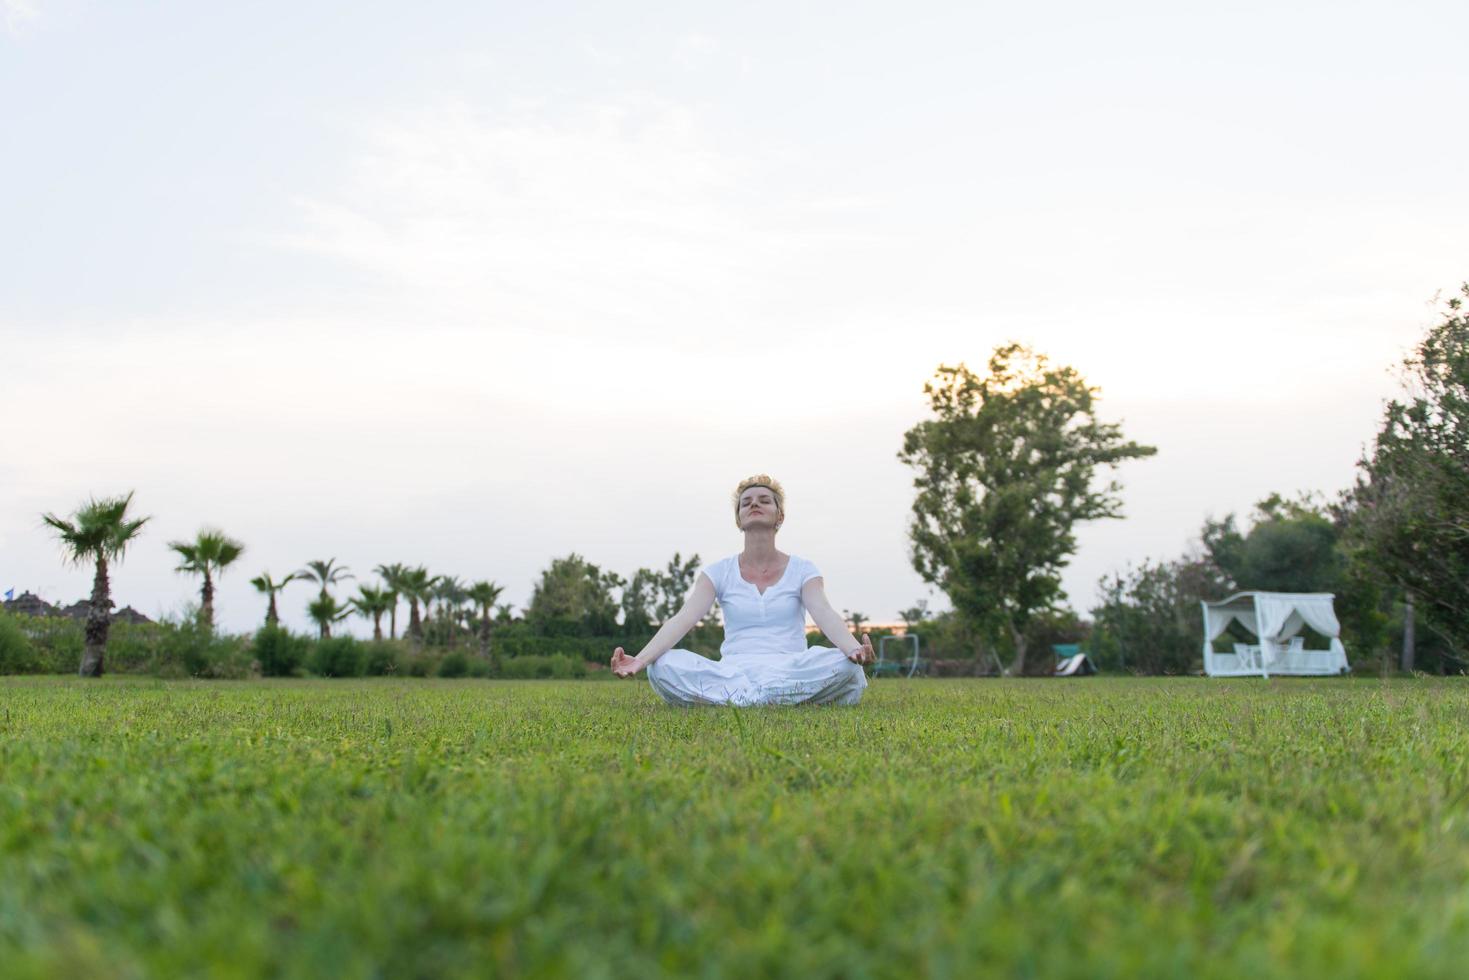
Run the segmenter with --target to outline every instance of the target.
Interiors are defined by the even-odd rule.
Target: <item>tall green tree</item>
[[[410,613],[407,635],[415,641],[422,641],[422,621],[420,615],[420,603],[427,603],[438,579],[431,575],[424,566],[415,566],[405,570],[398,581],[401,594],[409,603]]]
[[[403,577],[408,570],[406,565],[399,563],[377,565],[374,570],[382,579],[392,599],[389,611],[390,625],[389,639],[396,639],[396,612],[399,598],[402,593],[401,585]]]
[[[193,541],[170,541],[167,546],[180,556],[180,563],[175,570],[181,573],[202,576],[201,601],[198,616],[200,624],[206,629],[212,630],[214,625],[215,578],[222,575],[224,571],[244,554],[244,543],[229,537],[220,529],[204,528],[199,531]]]
[[[1026,662],[1026,628],[1033,614],[1051,608],[1062,595],[1060,573],[1076,550],[1074,527],[1082,521],[1121,517],[1120,483],[1097,483],[1097,470],[1155,454],[1155,448],[1124,440],[1119,425],[1100,422],[1096,414],[1097,388],[1089,386],[1073,368],[1052,366],[1045,357],[1017,343],[996,348],[982,377],[964,366],[941,366],[925,390],[934,416],[907,431],[899,458],[917,471],[910,535],[914,567],[926,581],[943,589],[966,628],[994,652],[1007,645],[1015,652],[1010,672],[1024,673]]]
[[[649,636],[680,609],[692,588],[699,572],[700,558],[696,553],[686,560],[676,551],[672,558],[661,572],[641,567],[623,584],[619,604],[622,614],[622,633],[630,637]]]
[[[332,638],[331,627],[349,617],[353,611],[351,604],[342,604],[331,594],[324,591],[308,605],[308,616],[318,625],[320,639],[325,640]]]
[[[268,603],[265,622],[266,626],[277,626],[279,621],[276,598],[277,594],[283,590],[285,586],[299,578],[298,574],[294,573],[289,574],[279,581],[272,580],[271,574],[267,571],[250,580],[250,584],[258,591],[268,597]]]
[[[356,612],[373,621],[373,639],[380,642],[383,638],[381,628],[381,620],[395,602],[395,598],[387,588],[377,588],[361,584],[358,589],[358,595],[349,600],[351,606]]]
[[[905,626],[905,631],[912,632],[926,618],[928,603],[926,599],[918,599],[914,606],[899,611],[899,616]]]
[[[465,583],[457,576],[444,575],[438,577],[432,589],[432,596],[438,603],[438,622],[442,631],[441,640],[449,646],[456,645],[461,608],[468,598]]]
[[[696,552],[687,559],[683,559],[680,552],[676,552],[657,579],[658,597],[654,612],[655,621],[659,626],[678,612],[692,589],[699,573],[700,557]]]
[[[477,615],[477,635],[479,640],[480,654],[491,661],[492,669],[498,673],[499,665],[497,659],[494,655],[491,640],[494,626],[492,616],[496,603],[504,588],[491,581],[477,581],[466,591],[467,598],[475,604]]]
[[[1446,642],[1460,666],[1469,660],[1469,498],[1469,320],[1462,297],[1469,298],[1469,282],[1445,303],[1441,320],[1428,331],[1402,365],[1403,393],[1387,405],[1374,443],[1359,464],[1359,479],[1349,499],[1348,545],[1358,564],[1372,567],[1424,616],[1424,624]]]
[[[628,580],[621,593],[619,604],[621,609],[623,631],[630,637],[651,636],[654,630],[660,583],[660,575],[651,569],[639,568]]]
[[[95,568],[93,587],[84,633],[84,648],[78,674],[84,677],[99,677],[103,675],[112,604],[110,596],[109,563],[121,561],[128,546],[150,518],[130,516],[129,511],[134,492],[130,492],[123,496],[99,499],[92,498],[77,509],[69,520],[50,513],[41,515],[43,522],[57,533],[67,562],[79,566],[93,564]]]
[[[352,612],[351,606],[340,603],[329,591],[329,587],[354,578],[345,565],[337,565],[335,558],[309,561],[305,568],[295,573],[299,577],[315,582],[319,587],[319,596],[308,605],[308,616],[318,625],[321,639],[329,639],[331,635],[331,626],[346,619]]]
[[[1308,496],[1291,501],[1275,493],[1256,504],[1250,529],[1242,532],[1233,513],[1218,521],[1207,520],[1200,538],[1210,558],[1239,589],[1290,592],[1338,592],[1344,569],[1344,559],[1337,546],[1339,532],[1325,508]]]
[[[326,598],[329,594],[329,587],[354,578],[346,566],[336,564],[335,557],[324,561],[318,560],[308,562],[305,568],[293,573],[299,577],[312,581],[319,585],[319,598]]]
[[[525,618],[540,635],[612,636],[617,626],[618,604],[612,593],[627,583],[615,573],[607,572],[576,554],[553,560],[534,588]]]

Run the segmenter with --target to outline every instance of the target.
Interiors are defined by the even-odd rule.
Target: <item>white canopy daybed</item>
[[[1239,593],[1219,602],[1202,602],[1204,625],[1203,661],[1205,673],[1210,676],[1335,675],[1349,670],[1333,605],[1333,595],[1328,593],[1279,593],[1252,591]],[[1215,652],[1214,641],[1225,633],[1231,622],[1237,622],[1256,638],[1253,644],[1235,644],[1232,652]],[[1306,626],[1329,640],[1329,650],[1307,650],[1299,633]]]

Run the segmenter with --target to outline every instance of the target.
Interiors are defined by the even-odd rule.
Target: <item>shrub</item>
[[[413,677],[429,677],[434,673],[436,666],[436,660],[430,655],[419,653],[406,658],[406,674]]]
[[[606,662],[617,645],[639,647],[638,637],[595,637],[544,635],[534,633],[526,624],[517,622],[499,627],[495,630],[492,640],[496,654],[505,659],[538,656],[564,655],[596,662]]]
[[[44,617],[12,616],[35,648],[37,659],[33,670],[44,673],[74,673],[78,670],[84,645],[84,628],[81,622],[66,617]]]
[[[104,666],[108,673],[148,673],[154,670],[161,642],[160,632],[168,627],[164,624],[136,624],[114,623],[109,630]],[[174,674],[183,674],[181,669]]]
[[[148,649],[147,658],[143,663],[112,663],[113,669],[133,668],[126,672],[146,672],[165,677],[193,676],[199,673],[205,665],[207,659],[196,627],[186,624],[169,629],[167,624],[159,624],[160,628],[151,634],[152,643],[143,642],[121,648],[134,657]]]
[[[307,654],[308,642],[305,638],[293,635],[285,628],[269,625],[260,629],[254,636],[252,651],[255,660],[259,662],[262,674],[266,676],[283,677],[294,676],[300,673]]]
[[[203,662],[193,676],[206,678],[235,680],[249,678],[252,674],[253,656],[250,651],[250,637],[246,635],[228,635],[218,634],[211,637],[203,649]]]
[[[109,632],[104,664],[106,673],[143,674],[172,677],[242,678],[250,675],[251,650],[249,638],[219,634],[202,628],[189,617],[178,623],[112,624]],[[60,617],[0,616],[0,673],[73,673],[78,667],[84,642],[83,623]]]
[[[40,653],[19,623],[10,615],[0,613],[0,674],[40,673],[42,664]]]
[[[362,643],[349,635],[317,641],[307,660],[308,668],[312,673],[325,677],[360,677],[365,673],[366,663]]]
[[[469,661],[469,676],[476,678],[487,678],[493,675],[492,664],[488,660],[477,657]]]
[[[502,677],[514,679],[566,679],[586,676],[587,672],[584,662],[578,658],[556,654],[541,656],[530,655],[504,659]]]
[[[443,658],[438,665],[437,676],[447,678],[457,678],[466,676],[469,672],[469,660],[463,652],[457,651],[450,653]]]
[[[141,635],[152,639],[152,657],[145,659],[146,639],[133,643],[124,642],[120,649],[126,657],[114,666],[120,672],[145,672],[160,676],[184,676],[223,679],[237,679],[249,676],[251,659],[248,637],[220,634],[202,626],[195,619],[189,618],[177,624],[165,622],[146,628],[135,628]],[[129,637],[134,630],[125,630],[120,636]],[[114,651],[109,641],[109,659]]]
[[[392,641],[375,641],[368,644],[365,656],[365,673],[369,676],[394,676],[404,673],[402,651],[399,643]]]

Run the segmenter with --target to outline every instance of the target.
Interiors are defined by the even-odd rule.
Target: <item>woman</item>
[[[825,596],[823,578],[811,562],[776,550],[774,537],[784,520],[784,493],[779,483],[763,473],[740,482],[734,495],[736,525],[745,533],[743,552],[715,563],[702,572],[682,609],[664,624],[636,657],[627,656],[622,647],[616,648],[610,664],[617,677],[630,677],[647,667],[650,684],[663,699],[673,705],[732,704],[858,703],[867,684],[862,666],[876,659],[867,634],[859,644]],[[719,662],[682,649],[670,649],[708,612],[717,598],[725,618],[725,637]],[[837,649],[806,646],[804,625],[806,612]]]

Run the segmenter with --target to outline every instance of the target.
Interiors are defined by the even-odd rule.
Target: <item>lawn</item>
[[[668,709],[643,682],[349,681],[212,682],[0,678],[0,967],[6,977],[281,976],[956,976],[1453,976],[1469,961],[1469,683],[1462,680],[1250,680],[1156,679],[876,681],[859,708]]]

